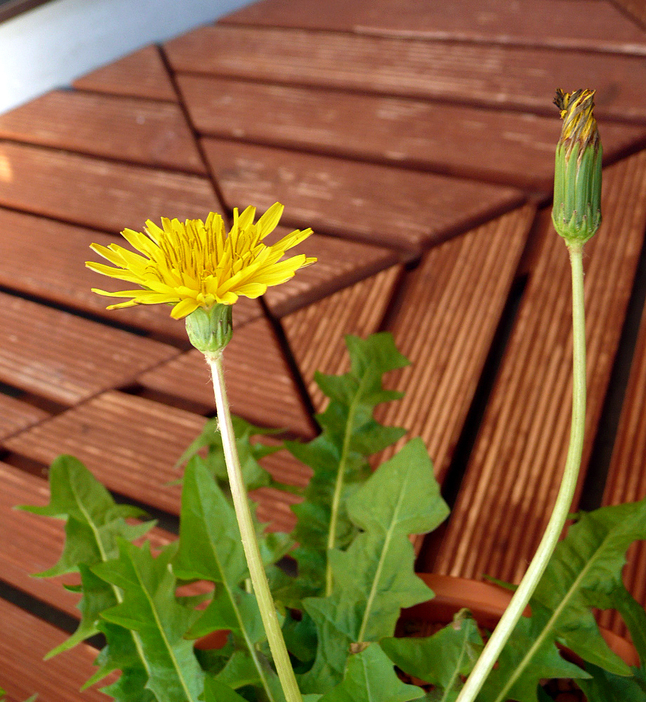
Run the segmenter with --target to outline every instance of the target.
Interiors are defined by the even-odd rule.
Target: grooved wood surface
[[[397,282],[401,275],[401,267],[394,266],[376,275],[333,294],[284,318],[282,324],[291,349],[316,411],[323,411],[327,400],[314,381],[314,374],[316,370],[329,374],[339,374],[347,372],[350,367],[344,337],[348,334],[364,337],[378,331],[384,316],[395,292]]]
[[[66,405],[72,405],[104,390],[121,385],[131,380],[141,372],[175,356],[178,352],[172,347],[94,322],[14,296],[0,293],[0,381]]]
[[[560,125],[553,117],[408,99],[351,93],[338,90],[314,89],[186,74],[179,76],[179,84],[194,125],[203,134],[353,158],[382,161],[454,175],[549,191],[552,186],[554,163],[554,145],[560,135]],[[606,122],[601,125],[605,158],[611,158],[646,139],[646,128]],[[257,120],[256,108],[263,105],[263,120]]]
[[[2,663],[2,687],[7,691],[6,702],[22,702],[36,693],[38,698],[50,702],[106,702],[111,699],[95,687],[80,693],[80,688],[97,669],[92,665],[98,651],[83,643],[67,653],[55,657],[47,662],[43,662],[44,655],[65,640],[68,634],[18,607],[0,598],[0,618],[3,628],[3,635],[0,639],[0,659]]]
[[[618,429],[603,498],[603,505],[613,505],[641,500],[646,497],[646,472],[643,468],[646,464],[646,315],[643,315]],[[646,544],[641,542],[632,546],[628,553],[627,564],[623,572],[624,583],[638,602],[646,603]],[[625,635],[625,627],[619,616],[612,612],[605,612],[599,620],[605,625],[620,633]]]
[[[545,232],[541,253],[526,290],[479,433],[434,569],[439,573],[478,578],[484,574],[517,583],[539,541],[557,493],[567,450],[570,422],[571,366],[570,275],[566,249],[550,228]],[[602,405],[643,240],[646,223],[646,153],[642,152],[606,170],[603,199],[604,222],[598,235],[587,245],[585,258],[588,355],[588,401],[586,421],[586,441],[579,485],[583,479]]]
[[[205,174],[205,169],[179,105],[139,99],[62,90],[51,92],[10,112],[0,115],[0,137],[13,140],[85,153],[96,156]]]
[[[283,223],[301,227],[308,225],[322,232],[412,251],[426,247],[493,215],[512,208],[525,198],[520,191],[512,188],[357,162],[206,138],[203,145],[227,206],[233,207],[249,201],[257,202],[261,209],[266,209],[277,200],[287,206]]]
[[[86,260],[103,261],[89,248],[91,243],[109,244],[115,242],[129,248],[124,239],[114,234],[106,234],[54,221],[46,218],[0,208],[0,230],[6,234],[0,237],[0,285],[12,290],[103,317],[109,322],[127,325],[168,337],[187,345],[185,324],[170,317],[170,306],[143,305],[114,311],[106,310],[109,304],[120,301],[94,294],[91,289],[95,287],[110,291],[128,289],[129,283],[100,275],[86,268]],[[236,305],[236,325],[242,325],[262,315],[259,301],[243,298]]]
[[[223,356],[223,363],[228,394],[232,412],[244,417],[252,423],[290,429],[304,436],[313,436],[313,426],[280,345],[269,323],[265,320],[259,319],[236,331]],[[138,380],[144,387],[173,396],[186,399],[205,407],[206,411],[215,412],[215,405],[210,371],[200,351],[192,350],[167,363],[141,375]],[[250,383],[254,389],[253,393],[249,392]]]
[[[646,55],[646,34],[610,3],[597,0],[577,0],[574,12],[571,0],[467,0],[459,3],[421,2],[417,0],[398,0],[395,11],[392,0],[359,0],[350,3],[345,0],[328,0],[324,3],[314,0],[263,0],[234,12],[223,19],[223,23],[256,26],[322,29],[376,35],[414,37],[437,40],[455,39],[476,42],[583,49]],[[639,0],[616,0],[627,9],[642,7],[642,18],[645,13]]]
[[[398,96],[421,97],[518,109],[551,115],[555,86],[594,85],[597,92],[597,115],[624,120],[646,121],[646,95],[642,89],[646,76],[646,64],[641,56],[507,46],[447,41],[440,42],[349,34],[336,32],[227,26],[201,27],[165,45],[173,70],[291,84],[332,87]]]
[[[611,0],[615,5],[626,12],[630,17],[637,21],[639,25],[642,29],[646,29],[646,5],[640,0]]]
[[[18,432],[48,417],[49,416],[47,412],[7,394],[0,393],[0,440]]]
[[[422,436],[434,461],[436,477],[442,482],[447,471],[513,281],[516,269],[534,218],[535,208],[527,205],[430,250],[425,254],[419,267],[409,273],[399,300],[399,311],[389,328],[399,349],[411,362],[411,367],[391,372],[387,386],[406,393],[404,399],[379,406],[376,415],[381,423],[405,427],[410,432],[392,448],[397,449],[413,436]],[[394,451],[390,448],[384,455],[389,457]]]
[[[0,205],[80,225],[117,232],[126,227],[140,230],[147,218],[158,221],[161,216],[204,219],[210,211],[220,211],[220,206],[207,179],[195,176],[111,162],[52,149],[0,141]]]
[[[148,46],[100,68],[74,81],[74,87],[81,90],[103,93],[141,97],[170,101],[177,101],[177,96],[163,62],[159,49],[155,46]]]

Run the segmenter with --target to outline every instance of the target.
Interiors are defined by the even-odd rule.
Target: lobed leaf
[[[327,692],[343,678],[350,645],[378,640],[386,636],[392,636],[400,610],[431,598],[433,592],[413,573],[414,553],[408,534],[428,532],[439,525],[447,516],[448,508],[441,497],[423,441],[415,438],[389,461],[381,466],[348,502],[348,516],[361,532],[346,551],[333,550],[330,554],[333,576],[333,592],[329,597],[309,598],[304,601],[305,609],[315,622],[318,632],[318,647],[313,669],[302,677],[304,692]]]

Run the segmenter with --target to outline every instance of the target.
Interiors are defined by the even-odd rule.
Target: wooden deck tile
[[[170,101],[177,101],[177,96],[161,57],[159,50],[156,46],[148,46],[124,57],[117,61],[102,67],[74,81],[74,87],[84,90],[104,93],[139,97]]]
[[[276,428],[285,428],[304,436],[313,436],[313,426],[282,350],[268,321],[260,318],[236,331],[223,356],[226,384],[232,412],[256,424]],[[144,387],[196,403],[207,411],[215,411],[215,405],[210,372],[202,354],[196,350],[192,350],[142,375],[137,379]]]
[[[49,414],[42,410],[21,400],[0,392],[0,440],[5,438],[25,429],[34,424],[47,418]]]
[[[67,453],[80,459],[107,488],[127,497],[175,514],[179,512],[180,487],[166,485],[182,474],[173,468],[176,461],[201,430],[205,421],[203,417],[141,398],[113,391],[109,391],[7,440],[3,445],[10,450],[48,466],[57,455]]]
[[[204,219],[211,210],[220,211],[220,207],[208,180],[196,176],[110,162],[57,150],[7,142],[0,142],[0,205],[100,229],[119,231],[126,227],[139,230],[147,219],[159,220],[160,216]]]
[[[43,517],[14,509],[18,505],[47,504],[49,500],[49,486],[46,480],[0,462],[0,478],[3,488],[0,492],[0,515],[3,533],[12,535],[11,539],[0,539],[0,569],[2,579],[11,585],[77,618],[81,617],[76,605],[80,596],[63,588],[62,584],[79,584],[78,574],[70,574],[53,578],[34,578],[32,574],[44,571],[54,565],[62,551],[65,538],[65,521]],[[155,547],[164,544],[177,537],[161,529],[155,528],[146,535]]]
[[[384,248],[322,235],[314,233],[300,245],[289,251],[288,256],[303,253],[317,257],[317,263],[298,271],[290,281],[279,286],[269,287],[263,298],[274,315],[281,317],[373,274],[397,262],[398,256],[396,252]],[[266,243],[272,243],[291,230],[281,227],[267,237]]]
[[[642,28],[646,29],[646,7],[641,0],[614,0],[615,4],[620,7],[632,18],[637,21]]]
[[[389,387],[406,393],[402,400],[380,406],[375,413],[380,422],[406,428],[410,433],[385,454],[387,458],[413,436],[422,436],[433,461],[438,480],[443,481],[450,463],[514,278],[535,213],[534,206],[525,206],[440,245],[426,253],[419,267],[409,274],[399,302],[399,308],[389,327],[399,349],[411,362],[411,366],[392,373],[388,379]]]
[[[539,541],[557,493],[567,451],[571,406],[571,303],[569,263],[566,250],[560,238],[548,226],[536,267],[531,277],[471,457],[453,513],[434,568],[436,572],[475,579],[485,574],[517,583]],[[588,405],[581,481],[585,475],[590,450],[598,422],[642,244],[646,222],[646,151],[612,166],[605,172],[603,201],[604,223],[598,235],[587,245],[585,258],[588,353]]]
[[[595,85],[596,91],[597,117],[646,122],[646,93],[642,90],[646,79],[646,65],[642,57],[588,52],[473,44],[455,41],[431,41],[370,36],[334,32],[228,26],[222,25],[197,29],[166,44],[165,49],[175,71],[196,73],[292,84],[339,88],[398,96],[432,98],[504,108],[508,107],[552,115],[555,86]]]
[[[340,374],[348,371],[350,367],[344,337],[347,333],[363,337],[378,331],[402,272],[400,266],[393,266],[283,318],[281,322],[292,352],[316,410],[321,412],[326,404],[326,399],[314,381],[314,374],[317,370],[327,374]]]
[[[416,251],[444,239],[483,220],[512,208],[524,199],[522,193],[516,189],[436,175],[270,148],[210,139],[204,139],[205,150],[227,205],[231,207],[251,202],[264,210],[278,200],[285,205],[284,224],[301,227],[309,226],[318,231],[411,251]]]
[[[170,103],[73,91],[54,91],[0,116],[0,137],[13,140],[85,153],[96,156],[205,174],[205,169],[194,142],[192,134],[178,105]]]
[[[102,483],[111,490],[128,498],[174,514],[179,514],[181,487],[167,484],[181,477],[181,471],[173,466],[188,446],[202,430],[205,421],[204,417],[146,399],[117,392],[109,391],[7,440],[2,444],[9,450],[48,466],[55,457],[63,453],[73,455],[83,462]],[[273,528],[283,525],[287,512],[285,505],[291,504],[295,498],[293,494],[263,489],[253,494],[260,504],[259,511],[264,521],[272,522],[275,510],[277,521]]]
[[[84,266],[86,260],[101,260],[88,247],[94,242],[106,245],[116,242],[128,247],[127,242],[116,233],[109,235],[39,217],[0,208],[0,230],[6,234],[0,237],[0,285],[24,293],[104,317],[109,321],[130,325],[188,344],[184,323],[170,318],[170,306],[144,305],[113,311],[106,310],[107,305],[115,301],[91,292],[92,287],[115,291],[127,288],[129,284],[92,272]],[[236,305],[236,325],[242,325],[263,314],[259,301],[242,298]]]
[[[175,348],[23,299],[0,292],[0,381],[63,404],[72,405],[94,394],[130,381],[141,372],[169,359],[178,353]]]
[[[580,49],[626,53],[646,54],[646,35],[609,2],[593,0],[520,0],[511,3],[506,0],[461,0],[459,10],[452,3],[421,3],[417,0],[374,0],[349,3],[345,0],[329,0],[323,4],[315,0],[302,0],[297,3],[286,0],[265,0],[242,8],[219,21],[224,23],[269,27],[285,27],[352,32],[375,35],[415,37],[437,40],[457,39],[462,41]],[[635,0],[619,0],[617,4],[630,5]]]
[[[0,659],[2,663],[2,688],[7,691],[6,702],[22,702],[37,692],[39,700],[50,702],[108,702],[111,698],[101,692],[95,687],[80,693],[80,688],[97,669],[92,665],[98,651],[83,643],[72,650],[55,657],[47,662],[43,661],[45,654],[65,640],[68,634],[0,598],[0,621],[2,621],[3,635],[0,639]]]
[[[646,497],[646,472],[643,468],[646,464],[646,315],[643,315],[618,429],[603,498],[603,505],[612,505],[640,500]],[[646,544],[641,542],[632,546],[629,552],[628,562],[624,570],[624,582],[635,598],[646,607]],[[622,620],[612,612],[605,612],[601,618],[602,624],[623,635],[626,630]]]
[[[560,135],[560,123],[555,112],[551,117],[397,98],[226,79],[180,74],[178,80],[194,125],[203,134],[362,159],[393,163],[452,175],[504,183],[520,187],[550,190],[553,182],[554,146]],[[643,127],[606,123],[601,124],[605,157],[610,160],[634,144],[646,141],[646,131]],[[262,104],[263,120],[257,119],[257,107]]]

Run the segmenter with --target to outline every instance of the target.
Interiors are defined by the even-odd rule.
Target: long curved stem
[[[586,406],[586,351],[582,245],[568,244],[572,272],[573,372],[572,416],[570,442],[562,481],[553,511],[540,544],[521,582],[458,697],[456,702],[473,702],[517,624],[543,574],[560,536],[569,512],[577,483],[583,450]],[[496,702],[502,701],[515,679],[508,681]]]
[[[287,702],[302,702],[302,697],[291,664],[278,619],[275,607],[262,561],[242,474],[225,386],[221,353],[204,355],[211,368],[216,406],[232,497],[241,535],[242,544],[268,642]]]

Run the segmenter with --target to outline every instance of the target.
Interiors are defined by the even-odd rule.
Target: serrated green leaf
[[[203,674],[194,655],[192,643],[183,638],[194,621],[196,614],[178,604],[174,596],[176,580],[169,566],[169,560],[175,549],[165,548],[156,559],[152,557],[148,541],[141,549],[128,542],[119,540],[119,558],[94,566],[92,570],[96,575],[118,587],[123,592],[123,599],[119,604],[103,612],[102,616],[106,621],[137,632],[149,676],[146,687],[151,690],[159,702],[196,702],[203,691]]]
[[[266,638],[255,597],[241,589],[240,584],[247,576],[247,567],[242,547],[240,534],[234,510],[205,466],[199,461],[191,461],[186,469],[182,494],[179,548],[173,565],[176,574],[183,579],[200,579],[215,583],[216,589],[213,600],[197,622],[192,627],[188,635],[196,637],[221,629],[230,629],[240,649],[221,673],[224,682],[234,687],[249,684],[261,685],[268,700],[274,700],[270,671],[257,651],[257,645]],[[237,660],[251,663],[253,671],[240,674],[237,667],[234,678],[230,676],[232,667],[239,666]]]
[[[437,527],[448,515],[448,508],[441,497],[423,441],[415,438],[389,461],[381,466],[348,502],[348,516],[361,532],[346,551],[335,550],[330,553],[334,582],[332,595],[324,598],[309,598],[304,601],[305,609],[315,622],[318,630],[318,649],[313,669],[302,678],[304,692],[326,692],[343,678],[350,643],[372,642],[393,634],[400,609],[431,599],[432,591],[413,573],[414,553],[408,535],[415,533],[424,533]]]
[[[345,675],[341,683],[322,697],[320,702],[405,702],[422,698],[425,694],[421,688],[411,685],[404,684],[396,675],[392,663],[377,644],[372,644],[361,652],[353,655],[349,658]]]
[[[204,698],[204,702],[246,702],[245,699],[238,694],[229,686],[213,678],[206,678],[205,683]]]
[[[591,679],[577,681],[578,685],[585,694],[588,702],[646,702],[646,686],[643,680],[635,676],[629,677],[614,675],[603,669],[588,663],[585,669],[592,675]]]
[[[377,404],[402,396],[382,388],[383,373],[408,365],[408,361],[397,351],[391,334],[379,333],[364,339],[347,335],[346,342],[351,360],[351,372],[338,376],[330,376],[317,373],[315,377],[321,389],[331,400],[325,412],[316,417],[323,431],[317,438],[307,444],[286,441],[286,446],[295,457],[312,468],[314,473],[305,492],[305,502],[292,508],[298,519],[294,536],[299,545],[293,554],[298,562],[299,576],[292,593],[294,607],[302,597],[323,595],[326,589],[327,553],[330,543],[341,549],[347,547],[358,531],[346,513],[346,501],[371,474],[368,457],[394,443],[406,432],[402,429],[382,426],[372,417]]]
[[[442,702],[454,702],[462,686],[461,676],[467,676],[471,671],[483,647],[483,643],[475,621],[467,610],[462,610],[455,615],[453,623],[435,633],[433,636],[422,638],[385,638],[380,641],[381,647],[393,662],[406,673],[441,688],[443,692],[435,697]]]
[[[531,617],[521,617],[512,636],[502,652],[498,662],[498,667],[492,671],[483,686],[479,702],[505,702],[510,699],[519,702],[537,702],[537,688],[541,679],[560,678],[580,679],[589,677],[588,673],[562,658],[552,638],[540,636],[545,630],[550,617],[550,612],[537,603],[533,603]]]

